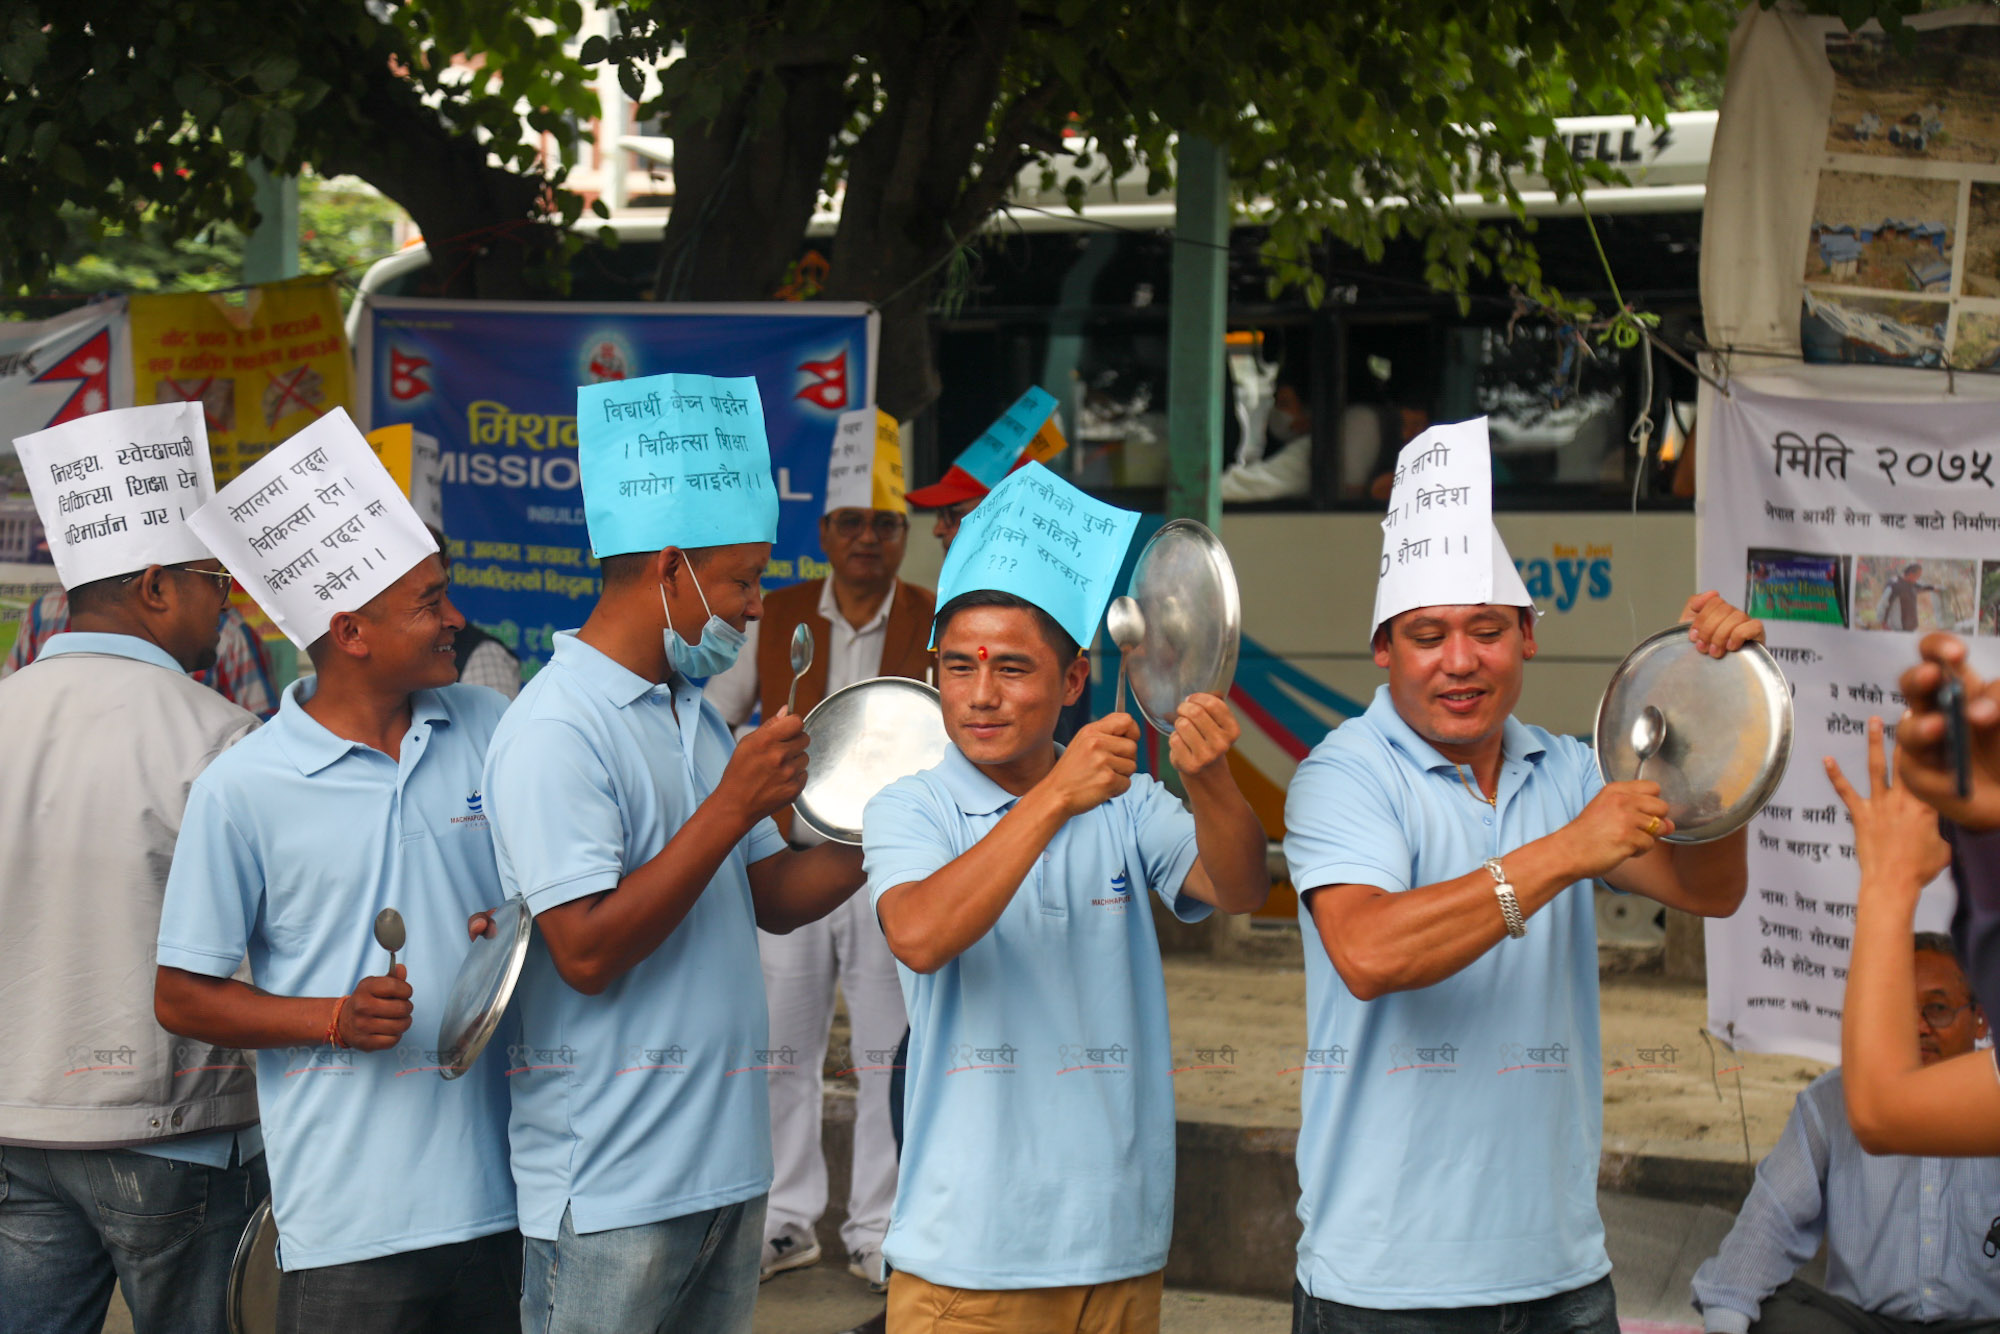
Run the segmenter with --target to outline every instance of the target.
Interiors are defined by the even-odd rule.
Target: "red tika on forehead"
[[[982,661],[987,660],[989,655],[986,647],[982,645],[978,647],[977,652],[978,659]]]

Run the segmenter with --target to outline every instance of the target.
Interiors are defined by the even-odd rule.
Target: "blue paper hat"
[[[1037,432],[1057,406],[1056,399],[1040,387],[1031,387],[953,461],[952,466],[967,473],[990,490],[997,486],[1014,466]]]
[[[940,607],[966,592],[989,590],[1013,594],[1046,611],[1083,648],[1092,642],[1136,528],[1139,515],[1091,498],[1038,463],[1031,463],[1007,476],[962,522],[940,575],[937,602]]]
[[[579,463],[587,524],[594,555],[600,558],[673,546],[684,549],[775,540],[779,512],[761,403],[755,377],[722,378],[696,374],[664,374],[578,387]]]

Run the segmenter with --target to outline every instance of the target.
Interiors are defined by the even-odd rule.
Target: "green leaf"
[[[259,136],[262,155],[274,165],[286,163],[290,155],[296,132],[296,122],[292,113],[283,106],[270,108],[263,116]]]
[[[50,164],[55,174],[60,178],[78,186],[88,186],[92,184],[91,178],[81,154],[72,144],[64,143],[56,147],[51,157]]]
[[[590,209],[599,218],[608,219],[611,215],[608,207],[602,197],[591,201]]]
[[[47,36],[38,28],[18,24],[8,40],[0,44],[0,73],[11,83],[26,85],[32,81],[35,71],[45,58],[48,44]]]
[[[218,130],[223,147],[233,152],[239,152],[247,148],[251,132],[256,122],[256,111],[252,104],[240,101],[230,105],[221,112],[217,122]]]
[[[622,64],[619,69],[618,79],[621,88],[630,99],[636,102],[643,99],[645,88],[645,79],[644,72],[634,64]]]
[[[261,91],[274,92],[289,85],[297,76],[299,71],[299,62],[290,56],[283,54],[274,54],[262,58],[251,67],[250,76]]]
[[[587,66],[601,63],[606,59],[609,45],[606,38],[601,35],[592,35],[584,40],[579,49],[577,58],[580,63]]]
[[[41,121],[34,129],[31,140],[30,153],[37,160],[47,160],[56,145],[60,131],[59,123],[51,117]]]
[[[598,229],[598,240],[608,249],[615,250],[619,248],[620,242],[620,236],[616,228],[605,226]]]

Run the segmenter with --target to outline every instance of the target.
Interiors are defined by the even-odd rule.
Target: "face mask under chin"
[[[691,645],[675,630],[663,583],[659,588],[662,604],[667,620],[663,641],[669,664],[673,671],[690,678],[707,678],[724,671],[735,662],[747,638],[746,631],[736,629],[711,611],[703,589],[691,566],[686,565],[688,576],[694,582],[707,616],[699,643]]]

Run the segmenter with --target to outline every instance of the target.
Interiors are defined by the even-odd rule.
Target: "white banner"
[[[1966,637],[1979,673],[2000,673],[2000,449],[1991,401],[1843,401],[1760,393],[1738,377],[1728,397],[1705,390],[1699,439],[1705,456],[1699,513],[1700,587],[1717,589],[1765,620],[1769,645],[1793,686],[1796,730],[1789,769],[1773,800],[1751,826],[1748,895],[1736,916],[1706,924],[1710,1030],[1744,1050],[1785,1052],[1836,1063],[1858,874],[1850,822],[1824,774],[1821,759],[1831,754],[1857,783],[1865,783],[1865,728],[1871,714],[1893,727],[1903,708],[1896,680],[1915,660],[1921,634],[1946,629]],[[1944,929],[1951,893],[1941,882],[1928,890],[1918,916],[1919,929]]]

